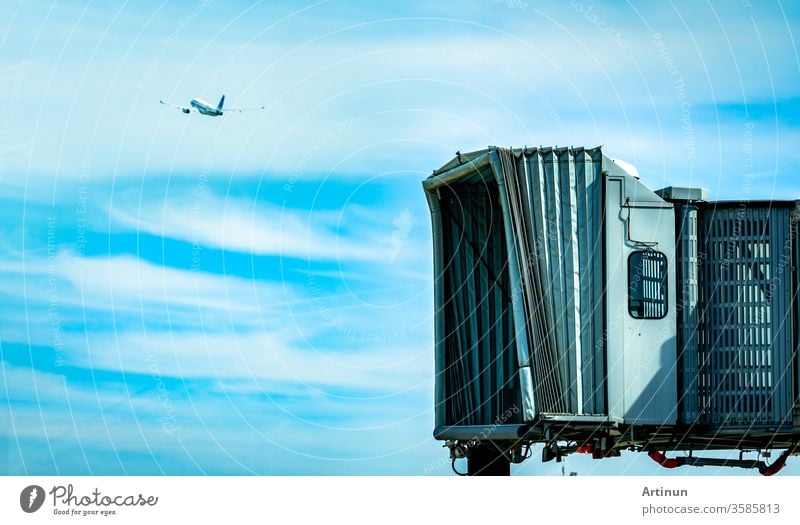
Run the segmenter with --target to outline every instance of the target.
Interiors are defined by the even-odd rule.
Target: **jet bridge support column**
[[[510,462],[507,456],[501,448],[491,443],[486,443],[470,448],[467,460],[467,472],[469,476],[510,476]]]

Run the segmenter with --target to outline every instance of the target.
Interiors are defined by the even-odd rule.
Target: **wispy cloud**
[[[186,377],[177,388],[174,382],[160,391],[151,371],[138,379],[132,374],[114,385],[77,383],[58,375],[4,364],[0,372],[0,405],[10,403],[14,408],[7,423],[15,432],[8,436],[8,450],[0,467],[0,474],[40,474],[57,472],[64,474],[205,474],[242,473],[256,474],[386,472],[421,474],[421,468],[413,458],[425,457],[424,463],[432,462],[439,453],[439,446],[425,437],[430,416],[428,411],[417,412],[414,406],[419,404],[420,392],[392,399],[340,399],[310,389],[258,390],[215,387],[207,381]],[[170,413],[175,425],[164,431],[165,395],[170,397]]]
[[[359,222],[354,222],[352,213],[321,210],[303,210],[283,208],[270,204],[249,202],[238,199],[221,199],[207,193],[194,202],[166,200],[156,205],[149,204],[133,209],[118,203],[108,211],[116,227],[181,240],[202,246],[257,255],[272,255],[304,259],[308,261],[351,261],[390,262],[393,258],[392,233],[394,229],[391,215],[382,210],[373,210],[368,218],[361,216]]]
[[[0,274],[7,278],[0,280],[3,292],[22,297],[30,304],[56,299],[60,305],[106,310],[141,311],[156,304],[168,305],[178,310],[184,308],[225,311],[235,315],[274,308],[298,300],[291,284],[273,283],[198,271],[177,269],[150,263],[139,258],[126,255],[107,257],[81,257],[70,251],[58,252],[53,258],[28,258],[24,261],[5,261],[0,267]],[[20,275],[24,272],[29,285],[23,290]]]
[[[364,391],[388,396],[414,388],[428,388],[431,379],[428,375],[429,353],[426,349],[403,347],[397,344],[345,352],[335,349],[310,347],[296,341],[292,343],[270,333],[146,333],[100,333],[72,337],[68,343],[73,350],[71,363],[80,366],[90,366],[94,368],[147,374],[150,368],[148,357],[156,361],[162,374],[178,378],[201,378],[214,379],[224,383],[226,379],[253,379],[256,390],[267,384],[300,384],[312,388],[338,387],[347,389],[355,397],[362,397]]]
[[[56,336],[67,364],[81,367],[147,373],[149,355],[160,361],[163,374],[176,377],[243,378],[357,389],[375,388],[387,392],[417,387],[427,381],[429,348],[417,334],[409,335],[411,324],[423,321],[430,313],[417,309],[417,300],[406,300],[376,308],[351,294],[324,294],[319,282],[273,283],[164,267],[129,256],[83,258],[64,251],[52,260],[31,261],[27,266],[26,287],[20,286],[21,265],[6,264],[0,270],[0,292],[17,299],[11,304],[24,304],[24,310],[9,308],[7,319],[16,319],[17,329],[5,331],[4,341],[53,346]],[[104,328],[91,326],[98,321]]]

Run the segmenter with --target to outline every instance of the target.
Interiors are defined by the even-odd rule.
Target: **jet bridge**
[[[795,201],[763,201],[709,202],[707,191],[697,188],[648,189],[628,164],[605,157],[600,148],[536,148],[513,149],[491,148],[457,156],[423,182],[432,217],[435,282],[435,438],[447,442],[452,458],[469,457],[472,471],[506,472],[508,463],[525,460],[534,444],[543,444],[544,461],[575,452],[591,453],[596,459],[618,454],[624,449],[648,452],[661,465],[700,465],[723,461],[693,456],[704,450],[786,450],[780,464],[794,451],[800,437],[797,282],[800,243],[795,242],[799,210]],[[756,467],[764,473],[773,473],[764,461],[742,459],[725,465]],[[689,451],[683,460],[668,460],[666,452]]]

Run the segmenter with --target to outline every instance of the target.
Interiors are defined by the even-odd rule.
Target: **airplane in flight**
[[[264,106],[250,108],[230,109],[223,109],[225,98],[223,94],[220,100],[216,107],[210,103],[198,98],[193,98],[190,102],[190,107],[187,107],[169,103],[162,99],[159,103],[180,109],[184,114],[188,114],[193,111],[208,116],[221,116],[225,113],[230,112],[239,112],[255,110],[262,110],[266,107]]]

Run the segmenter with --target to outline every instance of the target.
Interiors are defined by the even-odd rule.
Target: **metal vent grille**
[[[667,258],[663,253],[651,250],[632,252],[629,258],[629,311],[634,318],[641,319],[659,319],[664,317],[667,312]]]
[[[698,346],[699,370],[697,390],[700,422],[718,425],[737,425],[778,424],[791,421],[792,377],[791,261],[790,208],[754,207],[742,203],[736,206],[705,209],[701,216],[702,259],[701,314]]]

